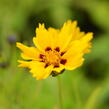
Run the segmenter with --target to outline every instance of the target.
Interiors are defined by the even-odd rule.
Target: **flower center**
[[[60,52],[60,51],[59,47],[57,47],[53,50],[49,47],[48,46],[45,50],[45,54],[40,54],[40,56],[39,56],[41,60],[41,62],[45,62],[46,63],[45,67],[46,67],[52,64],[53,65],[55,66],[53,67],[59,67],[59,63],[60,64],[66,65],[64,64],[68,61],[66,59],[62,59],[61,56],[66,52]]]
[[[60,54],[56,51],[50,51],[52,50],[48,51],[45,53],[45,59],[46,63],[57,65],[59,64],[60,60]]]

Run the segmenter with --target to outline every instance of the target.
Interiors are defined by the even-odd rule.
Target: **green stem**
[[[76,98],[78,109],[81,109],[81,106],[82,102],[81,104],[80,94],[78,88],[78,86],[77,81],[73,80],[73,84],[74,92]]]
[[[62,96],[62,90],[60,77],[58,75],[57,79],[58,87],[58,91],[59,101],[59,105],[60,109],[63,109]]]

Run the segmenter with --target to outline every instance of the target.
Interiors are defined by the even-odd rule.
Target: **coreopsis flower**
[[[46,29],[44,25],[45,24],[39,24],[39,26],[40,27],[36,28],[36,35],[37,36],[33,37],[33,40],[35,47],[28,47],[20,43],[17,43],[17,47],[21,49],[22,53],[21,52],[21,57],[25,60],[19,60],[18,62],[20,63],[19,67],[24,67],[29,68],[33,76],[34,77],[38,80],[40,79],[44,79],[51,75],[54,76],[55,76],[62,73],[65,69],[68,70],[73,70],[82,65],[84,61],[84,57],[83,59],[84,54],[90,52],[91,44],[91,42],[90,42],[93,36],[93,33],[89,32],[87,33],[81,32],[79,27],[77,27],[77,23],[78,22],[74,21],[73,22],[69,20],[70,21],[65,22],[62,28],[60,29],[56,29],[49,27],[51,28]]]

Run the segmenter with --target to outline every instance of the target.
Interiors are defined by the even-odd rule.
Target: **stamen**
[[[61,59],[60,62],[61,64],[65,65],[67,61],[66,59]]]
[[[47,47],[45,50],[45,51],[49,51],[52,50],[51,47]]]
[[[61,50],[59,49],[61,48],[57,47],[53,50],[56,50],[58,52]]]

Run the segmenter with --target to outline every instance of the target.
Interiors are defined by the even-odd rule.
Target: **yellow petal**
[[[62,66],[60,63],[59,67],[55,68],[53,68],[53,72],[54,71],[58,73],[62,73],[60,72],[65,68],[63,64]]]
[[[61,30],[60,31],[59,35],[57,39],[57,47],[58,45],[61,49],[62,52],[67,46],[68,46],[72,39],[74,30],[75,30],[77,23],[76,21],[72,22],[69,20],[63,25],[63,26]]]
[[[31,59],[38,60],[39,58],[39,52],[36,48],[32,47],[28,47],[20,43],[16,43],[17,47],[21,49],[23,53],[21,54],[24,59]]]
[[[64,56],[67,55],[72,55],[72,52],[76,54],[76,53],[80,53],[81,52],[86,53],[84,52],[88,50],[87,49],[91,48],[91,42],[90,42],[93,37],[93,34],[91,33],[87,33],[86,35],[79,40],[76,40],[72,41],[70,45],[67,49],[67,54],[66,52]]]
[[[30,71],[37,80],[44,79],[48,77],[52,71],[53,67],[52,65],[49,66],[45,68],[45,63],[40,62],[36,61],[32,61],[30,67],[31,70]]]
[[[92,40],[93,36],[93,33],[91,32],[89,32],[85,34],[80,40],[80,41],[84,42],[88,42]]]
[[[84,61],[83,56],[87,51],[88,49],[89,51],[90,45],[90,41],[92,38],[92,33],[87,33],[84,37],[79,40],[73,41],[72,40],[71,48],[70,46],[68,50],[62,57],[63,59],[67,59],[67,61],[65,65],[66,69],[75,69],[75,68],[80,66],[83,62]]]
[[[72,33],[73,37],[72,35],[72,42],[74,40],[78,40],[84,36],[86,34],[83,32],[81,32],[79,27],[75,28],[75,29]]]
[[[30,63],[30,62],[19,60],[17,61],[21,64],[18,65],[18,67],[28,67],[29,69]]]
[[[58,39],[59,31],[61,30],[55,29],[50,27],[49,29],[48,27],[48,32],[49,32],[51,37],[53,38],[52,43],[52,48],[54,49],[59,46],[57,45],[58,43]]]
[[[38,37],[34,37],[33,40],[34,43],[37,48],[42,51],[46,51],[44,50],[48,47],[51,47],[52,49],[53,45],[53,38],[51,34],[49,33],[51,32],[47,32],[49,31],[45,29],[44,24],[40,25],[42,24],[39,24],[39,28],[36,28],[36,36]]]
[[[27,54],[22,53],[21,52],[21,57],[26,60],[29,60],[31,58],[26,55]]]
[[[37,48],[38,48],[42,51],[46,51],[44,50],[48,47],[51,47],[53,49],[56,47],[60,47],[60,50],[63,51],[67,46],[71,40],[73,35],[73,33],[75,30],[77,23],[76,21],[72,22],[70,20],[66,22],[63,26],[61,30],[57,30],[57,29],[50,28],[47,30],[45,29],[44,24],[40,25],[42,24],[39,24],[39,28],[36,28],[36,33],[37,37],[35,37],[34,36],[33,41]]]
[[[85,47],[83,52],[85,53],[89,53],[90,51],[91,46],[92,48],[92,43],[89,41],[91,41],[93,37],[93,33],[91,32],[88,33],[84,35],[85,36],[80,39],[81,43],[81,45],[85,45],[84,46],[86,45],[86,47]]]
[[[84,60],[84,57],[83,59],[80,55],[80,58],[79,56],[77,57],[76,57],[71,60],[71,58],[69,59],[67,59],[67,63],[65,65],[65,69],[69,70],[73,70],[77,68],[78,67],[79,67],[83,64]]]
[[[62,58],[67,60],[66,65],[65,63],[65,68],[71,70],[72,70],[77,67],[81,65],[79,64],[82,64],[83,60],[83,55],[85,54],[81,51],[85,48],[84,47],[80,47],[79,44],[79,43],[80,42],[76,41],[72,44],[72,46],[62,57]]]

